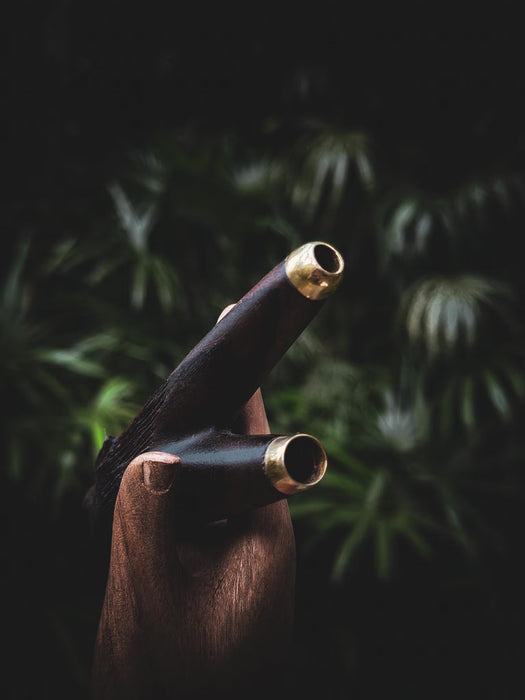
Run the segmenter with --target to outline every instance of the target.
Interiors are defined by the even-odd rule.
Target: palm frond
[[[364,511],[355,525],[345,537],[336,556],[333,566],[332,573],[333,580],[340,582],[348,568],[352,556],[364,541],[369,531],[372,517],[371,511]]]
[[[497,218],[503,223],[517,211],[522,210],[525,204],[525,181],[522,174],[515,172],[502,172],[481,179],[471,180],[463,184],[456,193],[454,205],[461,223],[467,230],[474,225],[478,230],[489,230]]]
[[[0,323],[7,328],[10,323],[15,323],[21,320],[25,315],[27,308],[27,295],[22,280],[22,276],[29,252],[30,247],[30,243],[29,239],[25,239],[19,245],[0,292]]]
[[[377,430],[383,441],[396,451],[405,452],[412,450],[420,444],[425,437],[426,421],[423,412],[424,408],[420,406],[403,407],[390,390],[385,396],[385,407],[377,416]]]
[[[104,381],[88,406],[78,416],[79,421],[87,430],[91,437],[93,448],[93,455],[97,454],[104,440],[109,434],[119,434],[136,413],[139,404],[132,401],[137,389],[131,380],[123,377],[114,377]]]
[[[232,183],[235,189],[243,194],[265,194],[272,180],[276,179],[280,175],[276,170],[278,166],[273,164],[267,157],[266,159],[258,160],[234,169],[231,178]]]
[[[453,250],[456,238],[461,234],[454,216],[453,202],[443,197],[433,197],[417,193],[413,193],[386,207],[384,212],[378,217],[377,230],[379,250],[383,268],[387,269],[394,264],[408,265],[416,261],[426,261],[435,250],[448,251]]]
[[[443,437],[450,437],[460,426],[473,438],[482,435],[482,426],[508,423],[518,418],[525,394],[525,372],[520,361],[505,357],[494,356],[483,361],[472,362],[469,369],[449,373],[446,380],[435,390],[432,398],[438,418],[435,427]]]
[[[453,276],[437,276],[421,280],[413,285],[404,295],[401,302],[401,317],[404,322],[408,338],[413,343],[423,347],[427,357],[431,361],[442,355],[449,355],[461,349],[475,347],[479,337],[480,327],[487,317],[487,312],[494,312],[506,327],[514,324],[510,310],[510,306],[513,296],[509,287],[499,281],[477,275],[465,274]]]
[[[108,189],[113,201],[120,225],[132,249],[139,253],[146,251],[149,238],[157,219],[157,208],[155,203],[146,204],[139,207],[133,204],[122,187],[118,184],[114,182]]]
[[[160,197],[166,190],[168,183],[169,171],[169,167],[164,158],[153,150],[149,150],[136,152],[133,156],[132,159],[133,164],[131,176],[133,180],[154,197]]]
[[[313,137],[305,139],[300,143],[294,156],[294,163],[299,163],[299,168],[282,167],[281,172],[288,186],[292,206],[304,221],[311,222],[320,217],[321,223],[324,217],[330,220],[335,215],[348,193],[348,187],[350,183],[358,184],[363,191],[371,191],[375,185],[375,168],[373,163],[371,143],[369,136],[361,132],[347,132],[331,130],[325,130]]]

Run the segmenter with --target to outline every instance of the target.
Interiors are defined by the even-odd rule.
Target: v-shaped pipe
[[[177,455],[181,461],[178,483],[177,508],[184,518],[219,519],[274,502],[317,483],[325,472],[327,461],[324,449],[316,438],[303,434],[289,436],[237,434],[234,430],[237,416],[272,368],[309,323],[341,282],[344,264],[340,253],[325,242],[310,242],[298,248],[272,270],[237,303],[222,314],[218,322],[185,358],[151,397],[121,435],[106,440],[97,458],[95,482],[88,499],[97,519],[110,525],[120,483],[127,466],[142,453],[158,451]]]

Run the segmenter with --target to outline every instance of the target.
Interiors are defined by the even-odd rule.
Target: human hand
[[[283,500],[219,522],[202,522],[187,528],[175,519],[177,482],[185,466],[178,457],[164,452],[150,452],[140,455],[131,462],[124,473],[114,511],[110,568],[95,650],[94,671],[94,696],[98,699],[112,698],[219,697],[237,698],[250,683],[253,696],[283,660],[290,639],[293,604],[295,559],[294,537],[287,502]],[[235,425],[236,433],[265,434],[270,433],[261,395],[259,390],[244,407]]]

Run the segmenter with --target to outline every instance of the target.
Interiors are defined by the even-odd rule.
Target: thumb
[[[115,507],[112,538],[111,568],[125,569],[128,575],[139,573],[145,583],[151,575],[156,581],[165,572],[177,565],[175,558],[175,541],[176,537],[172,497],[177,473],[180,467],[180,458],[164,452],[149,452],[140,455],[130,462],[122,479]]]
[[[131,698],[146,697],[141,686],[145,659],[148,664],[155,655],[155,629],[163,634],[166,611],[171,609],[172,587],[181,579],[180,568],[176,557],[174,542],[176,536],[171,495],[180,462],[178,457],[163,452],[150,452],[137,456],[126,468],[119,489],[114,512],[110,562],[104,603],[101,615],[95,651],[94,672],[95,696],[102,698]]]
[[[143,485],[152,495],[162,495],[167,493],[171,488],[175,479],[176,465],[180,465],[180,458],[174,455],[163,452],[149,452],[141,455],[130,463],[130,468],[136,462],[142,466],[142,479]],[[140,477],[140,470],[137,466],[139,473]]]

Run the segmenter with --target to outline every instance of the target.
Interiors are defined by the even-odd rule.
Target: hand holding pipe
[[[148,402],[119,438],[110,438],[99,454],[95,487],[91,495],[98,515],[109,514],[113,522],[109,573],[95,650],[93,695],[97,698],[191,698],[244,697],[249,689],[250,698],[263,697],[277,667],[282,663],[290,638],[293,604],[295,549],[293,532],[286,497],[319,481],[326,467],[326,454],[318,441],[309,435],[271,436],[258,384],[319,309],[323,300],[340,282],[343,264],[339,254],[327,244],[315,243],[300,247],[234,306],[184,360]]]
[[[176,515],[180,501],[178,485],[184,468],[178,457],[164,452],[149,452],[136,457],[126,469],[116,501],[109,572],[96,643],[93,670],[93,697],[97,700],[157,700],[161,698],[231,700],[267,698],[265,690],[270,682],[274,699],[276,695],[275,681],[283,676],[283,663],[291,640],[295,574],[295,546],[292,525],[286,499],[218,522],[193,522],[191,527]],[[262,434],[269,431],[260,391],[256,393],[240,414],[246,434]]]
[[[337,250],[325,243],[315,242],[302,245],[271,271],[219,320],[215,327],[201,340],[150,398],[120,437],[106,440],[97,459],[95,484],[88,500],[97,516],[111,520],[120,482],[128,464],[140,454],[152,451],[165,451],[180,456],[185,467],[186,485],[180,507],[205,517],[208,508],[208,518],[225,517],[255,506],[262,506],[316,483],[322,476],[326,467],[326,454],[316,438],[304,435],[273,442],[273,438],[241,437],[235,434],[235,422],[243,407],[276,363],[322,307],[324,301],[337,287],[342,279],[343,261]],[[243,469],[234,468],[236,464],[243,464]]]

